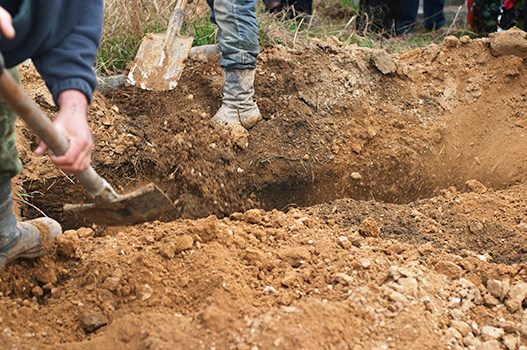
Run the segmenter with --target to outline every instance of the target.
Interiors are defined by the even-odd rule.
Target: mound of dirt
[[[22,215],[31,219],[42,212],[60,221],[65,230],[53,251],[41,258],[10,263],[0,274],[0,344],[7,349],[395,349],[524,349],[527,344],[527,268],[525,264],[527,236],[525,158],[527,124],[524,51],[527,43],[524,32],[513,29],[481,39],[447,37],[443,43],[395,55],[356,46],[346,46],[335,39],[313,40],[307,49],[266,48],[259,57],[255,96],[265,119],[249,131],[249,147],[239,150],[228,133],[212,124],[210,119],[220,105],[223,75],[217,57],[189,62],[177,88],[169,92],[148,92],[130,86],[96,96],[88,114],[96,142],[92,165],[121,192],[127,192],[154,180],[176,204],[176,209],[154,222],[128,227],[100,227],[61,211],[64,202],[88,202],[76,180],[56,171],[47,159],[32,156],[37,140],[21,123],[18,138],[25,169],[16,180],[18,190],[25,192]],[[52,116],[56,111],[33,68],[22,66],[23,88]]]

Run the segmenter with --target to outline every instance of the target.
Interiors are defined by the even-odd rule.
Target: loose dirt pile
[[[88,202],[75,180],[56,171],[47,159],[32,156],[37,140],[21,123],[18,140],[25,169],[15,182],[23,200],[20,216],[30,218],[44,213],[62,222],[65,231],[52,252],[39,259],[16,261],[0,272],[0,349],[405,349],[518,349],[527,344],[527,314],[523,304],[527,294],[527,195],[526,179],[527,119],[526,111],[527,45],[526,33],[515,29],[479,39],[447,37],[443,43],[393,56],[384,52],[342,44],[336,40],[314,41],[303,51],[277,47],[265,49],[259,58],[256,82],[256,99],[266,119],[250,130],[248,148],[238,148],[224,130],[219,130],[209,121],[221,102],[222,71],[216,57],[189,63],[177,89],[157,94],[128,87],[96,96],[89,115],[95,141],[93,167],[120,191],[127,192],[153,180],[176,202],[176,209],[158,221],[130,227],[98,227],[61,211],[63,203]],[[55,111],[47,92],[32,67],[21,67],[24,88],[51,116]]]

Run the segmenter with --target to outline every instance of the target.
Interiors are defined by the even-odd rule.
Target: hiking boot
[[[49,218],[40,218],[24,222],[17,222],[12,210],[12,200],[11,183],[8,181],[0,184],[0,202],[0,270],[7,263],[18,258],[32,258],[37,257],[45,253],[52,243],[55,238],[62,233],[61,225],[54,220]]]
[[[224,81],[222,105],[212,119],[219,125],[229,128],[238,125],[243,126],[246,130],[252,127],[262,119],[262,116],[257,105],[253,99],[254,91],[254,87],[255,69],[224,69]]]

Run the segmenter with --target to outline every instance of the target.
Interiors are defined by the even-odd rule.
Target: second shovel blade
[[[161,34],[147,34],[143,39],[131,69],[130,70],[127,79],[130,84],[141,87],[142,89],[160,91],[171,90],[175,88],[185,66],[185,61],[192,46],[193,38],[180,36],[175,39],[169,47],[165,47],[165,35]]]

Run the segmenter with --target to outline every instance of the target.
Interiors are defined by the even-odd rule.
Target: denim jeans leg
[[[423,0],[423,5],[424,25],[427,30],[432,30],[437,29],[445,25],[446,21],[444,13],[445,0]]]
[[[400,17],[397,23],[397,34],[400,35],[408,33],[413,33],[413,26],[417,20],[417,16],[419,5],[419,0],[405,0],[402,12]]]
[[[220,60],[220,64],[223,68],[230,69],[252,69],[256,68],[257,59],[260,49],[258,34],[258,25],[255,8],[256,0],[206,0],[211,8],[211,21],[218,25],[218,40],[222,53]]]

